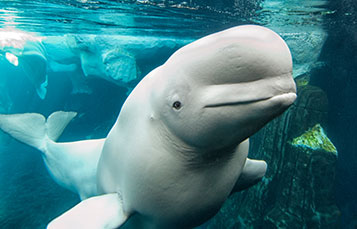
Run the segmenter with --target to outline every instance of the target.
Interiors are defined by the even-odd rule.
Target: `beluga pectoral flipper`
[[[244,190],[256,184],[260,181],[261,181],[265,174],[267,169],[267,164],[265,161],[261,160],[256,160],[247,158],[242,169],[240,177],[239,177],[234,186],[232,190],[231,194],[237,192]],[[246,139],[246,140],[239,144],[237,153],[244,155],[248,155],[249,149],[249,139]]]
[[[128,218],[128,215],[123,211],[122,200],[118,193],[111,193],[98,196],[92,197],[81,202],[75,207],[69,211],[65,213],[58,218],[52,221],[47,227],[47,229],[55,229],[59,228],[74,229],[82,228],[91,229],[97,229],[102,228],[104,229],[117,228],[124,224]]]

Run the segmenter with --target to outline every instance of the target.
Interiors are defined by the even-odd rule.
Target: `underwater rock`
[[[324,63],[318,61],[322,48],[327,38],[327,34],[324,30],[320,29],[316,29],[313,31],[303,31],[291,33],[285,33],[281,34],[284,39],[287,43],[292,53],[294,65],[293,68],[294,77],[305,74],[309,72],[313,69],[318,68],[324,66]]]
[[[310,84],[311,78],[309,73],[304,74],[297,76],[299,77],[295,77],[295,79],[294,79],[298,88],[299,87],[305,86],[309,84]]]
[[[90,91],[86,83],[87,77],[101,78],[116,85],[129,89],[132,89],[139,80],[152,69],[163,63],[172,53],[182,46],[192,41],[191,39],[147,36],[132,36],[110,35],[92,35],[83,34],[79,35],[69,35],[58,37],[54,36],[48,37],[43,42],[49,57],[48,60],[49,71],[53,73],[60,72],[65,72],[70,74],[73,88],[73,93],[81,93]],[[159,62],[162,58],[162,63]]]
[[[337,155],[337,151],[336,148],[328,137],[323,129],[320,124],[316,124],[316,125],[307,131],[302,135],[293,139],[291,143],[293,146],[311,149],[314,150],[323,150],[327,152],[333,153]]]
[[[325,139],[328,145],[313,149],[306,147],[297,147],[292,144],[302,138],[309,136],[312,132],[322,134],[320,126],[326,126],[328,102],[325,93],[317,87],[307,85],[298,88],[298,99],[290,109],[281,116],[271,122],[251,138],[250,157],[262,158],[268,163],[268,171],[263,181],[252,188],[241,193],[232,196],[215,218],[205,225],[205,228],[338,228],[338,220],[340,216],[340,212],[335,203],[334,184],[336,173],[337,154],[333,150],[332,145]]]
[[[266,0],[261,3],[262,10],[257,12],[256,20],[268,27],[278,32],[287,43],[292,53],[294,66],[293,67],[293,71],[294,77],[310,72],[312,69],[321,67],[325,64],[319,61],[321,50],[327,38],[327,33],[323,27],[324,15],[332,13],[327,8],[326,1],[304,1],[303,5],[300,0],[291,0],[287,1],[283,0]]]
[[[6,74],[2,71],[0,75],[6,77],[15,71],[19,71],[28,78],[30,82],[35,88],[38,95],[41,99],[45,99],[47,92],[48,78],[68,76],[72,84],[72,94],[84,93],[88,94],[92,92],[91,88],[87,85],[87,77],[100,78],[125,88],[131,90],[140,79],[152,69],[163,63],[174,51],[193,40],[192,39],[168,37],[142,36],[98,35],[73,35],[41,37],[19,30],[7,29],[0,29],[0,56],[1,60],[12,66],[7,69],[10,73]]]
[[[76,35],[78,36],[68,37],[67,43],[71,48],[73,53],[75,53],[79,57],[82,71],[86,77],[91,76],[101,77],[110,82],[129,88],[134,86],[142,77],[142,72],[147,73],[142,63],[146,65],[152,61],[151,59],[154,55],[157,64],[157,60],[162,58],[164,60],[175,51],[182,46],[193,40],[177,39],[166,37],[134,36],[106,35],[97,36],[95,35]],[[146,68],[151,69],[158,66],[150,66]]]

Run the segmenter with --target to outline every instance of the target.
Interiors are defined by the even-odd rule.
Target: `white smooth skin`
[[[31,146],[42,152],[42,157],[49,172],[54,181],[61,186],[78,194],[81,200],[97,195],[97,184],[96,180],[97,166],[105,139],[97,139],[63,143],[59,143],[55,142],[62,133],[69,122],[76,116],[76,112],[67,112],[59,111],[53,113],[46,119],[43,115],[34,113],[16,114],[0,114],[0,129],[7,133],[19,141]]]
[[[124,212],[128,215],[133,215],[132,220],[137,228],[190,228],[201,224],[215,214],[232,191],[240,176],[247,158],[247,150],[241,150],[239,144],[289,107],[296,99],[296,90],[292,75],[292,63],[290,51],[283,40],[274,32],[264,27],[250,25],[236,27],[205,37],[182,48],[172,55],[166,63],[154,70],[140,82],[127,99],[116,122],[105,141],[97,172],[99,194],[112,193],[120,193]],[[178,100],[182,105],[177,109],[172,106]]]
[[[54,181],[63,187],[66,188],[79,195],[80,199],[83,200],[96,195],[97,193],[96,175],[97,171],[97,166],[105,139],[97,139],[93,140],[87,140],[65,143],[57,143],[50,140],[46,144],[46,149],[42,155],[45,164],[50,174]]]

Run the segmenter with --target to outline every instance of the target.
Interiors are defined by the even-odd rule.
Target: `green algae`
[[[329,138],[328,138],[320,124],[316,124],[315,126],[308,130],[300,136],[293,139],[291,143],[293,146],[307,148],[315,150],[324,150],[324,151],[333,153],[337,156],[337,150]]]
[[[304,74],[299,76],[298,75],[295,79],[296,85],[299,87],[308,85],[310,82],[310,75],[307,73]]]

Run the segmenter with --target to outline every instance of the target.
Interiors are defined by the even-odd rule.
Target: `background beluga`
[[[274,32],[264,27],[249,25],[236,27],[205,37],[182,48],[172,55],[166,63],[149,73],[137,86],[128,97],[117,120],[106,139],[81,141],[72,143],[54,143],[50,138],[58,135],[73,115],[62,112],[57,113],[47,121],[35,122],[46,126],[40,134],[34,132],[34,128],[25,128],[32,125],[33,114],[11,115],[0,116],[0,127],[16,138],[41,150],[50,172],[54,169],[50,166],[64,166],[55,170],[63,171],[62,176],[73,179],[74,191],[82,190],[88,183],[97,185],[97,192],[84,197],[82,202],[50,223],[48,228],[116,228],[122,226],[141,228],[190,228],[200,225],[216,213],[230,194],[252,186],[264,176],[266,169],[266,162],[248,159],[249,137],[289,107],[296,98],[295,84],[292,77],[292,64],[290,52],[284,41]],[[83,160],[76,154],[76,163],[81,161],[80,165],[89,171],[97,171],[88,179],[88,174],[76,173],[66,177],[66,171],[73,172],[74,163],[59,164],[51,161],[52,149],[70,159],[73,152],[83,147]],[[60,184],[71,187],[71,180],[64,184],[56,174],[52,174]],[[85,149],[95,149],[99,152],[91,152],[92,157],[85,156]],[[86,180],[80,183],[82,175]],[[85,168],[89,163],[93,168]]]

